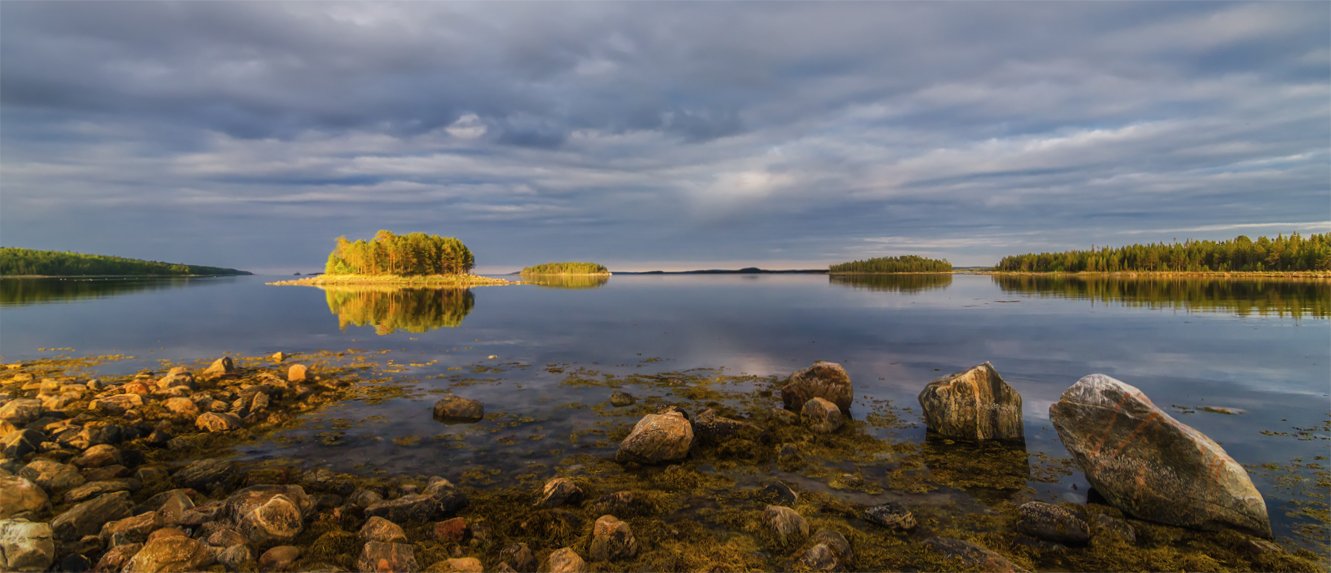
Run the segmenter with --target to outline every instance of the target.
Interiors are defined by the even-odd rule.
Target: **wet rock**
[[[628,436],[621,442],[616,459],[621,462],[631,461],[646,464],[658,464],[681,460],[687,456],[694,437],[691,423],[679,411],[669,411],[659,414],[648,414],[637,422]]]
[[[388,573],[414,573],[419,569],[415,558],[413,546],[402,543],[390,543],[371,541],[365,544],[356,563],[356,570],[363,572]]]
[[[98,561],[92,570],[98,573],[117,573],[123,570],[125,567],[138,551],[142,548],[143,544],[138,543],[112,547],[105,552]]]
[[[990,363],[986,362],[968,370],[945,376],[928,384],[919,395],[928,430],[943,437],[974,442],[989,440],[1023,440],[1022,401],[1020,394],[1005,382]]]
[[[247,541],[242,534],[236,529],[228,525],[220,525],[210,529],[205,539],[208,544],[221,547],[227,547],[238,544],[243,544]]]
[[[51,524],[57,538],[63,540],[76,540],[83,536],[97,533],[104,523],[121,519],[131,515],[133,506],[128,492],[120,491],[101,495],[90,500],[76,504],[54,518]]]
[[[206,369],[200,374],[201,378],[208,380],[219,378],[236,373],[236,368],[232,359],[225,356],[216,360]]]
[[[279,351],[274,353],[270,357],[271,360],[276,363],[280,363],[284,361],[289,356],[286,352]]]
[[[23,518],[31,518],[47,509],[49,501],[47,494],[41,487],[29,479],[18,476],[0,476],[0,519]]]
[[[813,545],[797,558],[795,569],[805,571],[824,571],[829,572],[846,570],[833,550],[826,543],[818,543]]]
[[[625,392],[619,391],[614,391],[610,396],[609,400],[612,406],[617,407],[626,407],[634,404],[636,400],[633,396]]]
[[[783,506],[767,505],[763,514],[763,521],[779,546],[788,547],[801,544],[809,534],[809,526],[806,520],[797,512],[791,508]]]
[[[122,545],[145,542],[149,534],[159,527],[155,514],[151,511],[105,523],[101,526],[98,536],[105,545],[112,547]]]
[[[0,440],[0,451],[6,459],[18,460],[30,453],[38,451],[42,442],[45,441],[46,436],[39,430],[32,428],[27,428],[20,430],[14,430],[4,435],[3,440]]]
[[[436,402],[433,409],[433,417],[437,420],[447,422],[473,422],[480,421],[484,416],[484,406],[478,401],[456,396],[449,396]]]
[[[840,565],[848,568],[854,563],[854,554],[851,545],[844,535],[837,531],[826,528],[819,528],[810,538],[810,543],[815,544],[823,544],[830,548],[836,556]]]
[[[925,541],[925,544],[935,551],[948,557],[956,566],[947,568],[954,570],[977,570],[996,573],[1017,573],[1025,571],[1001,555],[997,553],[966,541],[950,538],[933,537]]]
[[[308,366],[301,364],[294,364],[289,367],[287,374],[287,380],[291,383],[302,383],[307,381],[308,377]]]
[[[480,560],[473,557],[464,557],[462,558],[449,558],[435,563],[425,569],[425,573],[483,573],[484,569]]]
[[[249,547],[243,544],[235,544],[228,546],[217,554],[216,561],[232,571],[241,571],[255,568],[257,566],[253,563],[253,555]]]
[[[229,413],[223,413],[207,412],[198,416],[195,421],[195,425],[201,430],[208,432],[224,432],[238,429],[243,425],[239,417]]]
[[[161,378],[155,383],[157,387],[164,390],[169,388],[181,386],[188,387],[192,387],[195,381],[194,375],[190,372],[188,368],[182,366],[178,366],[172,368]]]
[[[762,498],[768,501],[776,502],[773,505],[791,506],[795,505],[799,500],[799,496],[797,492],[787,484],[777,479],[773,479],[765,485],[761,491]]]
[[[1063,507],[1043,502],[1033,501],[1021,505],[1018,509],[1017,529],[1023,533],[1043,540],[1072,545],[1083,545],[1090,540],[1090,531],[1087,522]]]
[[[801,421],[816,433],[832,433],[844,425],[845,420],[836,404],[822,398],[816,397],[806,401],[801,410]]]
[[[192,399],[187,397],[171,397],[163,401],[163,406],[175,417],[181,419],[195,419],[199,417],[200,411],[198,407]]]
[[[422,522],[449,517],[467,505],[467,498],[449,482],[441,478],[435,478],[423,493],[405,495],[396,499],[377,502],[365,508],[365,515],[370,516],[380,516],[395,522],[405,523]]]
[[[31,572],[39,572],[47,570],[55,560],[55,541],[51,525],[39,522],[31,522],[24,519],[0,519],[0,571]]]
[[[556,477],[546,482],[540,498],[536,504],[537,507],[547,508],[580,503],[584,496],[583,491],[571,479],[564,477]]]
[[[181,534],[159,535],[156,531],[125,566],[124,573],[170,573],[199,571],[214,563],[214,555],[207,545],[202,542]]]
[[[258,485],[240,490],[226,500],[223,512],[235,522],[238,530],[255,546],[262,547],[287,543],[296,537],[303,529],[304,513],[313,508],[313,503],[300,486]]]
[[[370,541],[406,543],[408,539],[403,529],[393,522],[378,516],[374,516],[369,518],[359,531],[357,536],[364,541]]]
[[[102,467],[116,464],[120,464],[122,460],[120,450],[112,445],[103,443],[91,446],[80,455],[71,461],[75,465],[84,468],[91,468]]]
[[[43,410],[40,400],[31,398],[16,398],[9,400],[0,406],[0,420],[10,423],[17,427],[23,427],[35,421],[42,416]]]
[[[629,516],[650,514],[654,509],[649,502],[633,492],[625,490],[611,493],[600,497],[589,504],[590,509],[592,514],[609,514]]]
[[[912,512],[897,504],[889,502],[877,505],[865,509],[864,516],[866,520],[886,528],[902,531],[909,531],[915,529],[917,522]]]
[[[269,549],[262,554],[258,560],[258,565],[262,571],[290,571],[294,569],[295,563],[300,556],[302,551],[300,547],[289,545],[281,545]]]
[[[89,409],[94,412],[104,413],[110,415],[122,415],[129,411],[143,406],[143,399],[141,395],[133,393],[126,393],[100,397],[91,401],[89,405]]]
[[[1106,514],[1102,512],[1095,512],[1090,515],[1088,522],[1092,538],[1098,540],[1117,542],[1133,546],[1136,542],[1136,529],[1123,518]]]
[[[1139,389],[1105,375],[1091,374],[1074,383],[1050,408],[1050,418],[1058,435],[1097,492],[1115,506],[1136,517],[1171,525],[1204,529],[1231,527],[1270,538],[1271,528],[1264,499],[1252,483],[1246,471],[1209,437],[1178,421],[1154,405]]]
[[[85,448],[100,444],[117,444],[137,437],[138,433],[135,429],[121,424],[98,422],[86,424],[80,432],[74,445],[81,448]]]
[[[785,408],[792,411],[800,409],[811,399],[817,397],[830,401],[844,413],[848,414],[853,400],[853,386],[849,376],[841,365],[834,362],[818,361],[807,368],[793,373],[781,389],[782,399]]]
[[[594,523],[592,538],[589,548],[589,555],[593,561],[613,561],[634,558],[638,552],[638,544],[631,531],[629,524],[611,515],[603,515]]]
[[[547,558],[546,563],[543,569],[546,573],[586,573],[588,570],[588,565],[572,548],[566,547],[553,551]]]
[[[537,562],[532,552],[526,543],[516,543],[507,546],[500,551],[499,558],[500,563],[506,564],[515,571],[523,573],[531,573],[536,571],[537,567]]]
[[[131,491],[137,484],[129,480],[121,479],[108,480],[89,482],[69,490],[64,494],[64,502],[77,502],[108,493],[120,491]]]
[[[196,506],[195,500],[189,496],[189,490],[176,489],[165,492],[153,499],[160,501],[155,512],[156,520],[165,525],[181,525],[189,521],[188,516]]]
[[[462,543],[469,537],[470,529],[466,519],[462,517],[454,517],[434,524],[432,533],[435,540],[446,543]]]
[[[691,420],[692,428],[697,439],[703,443],[718,443],[741,435],[758,433],[759,429],[751,423],[722,416],[709,407],[699,413]]]
[[[215,458],[194,461],[176,472],[173,477],[174,481],[179,485],[202,491],[206,491],[213,487],[221,489],[226,489],[233,485],[237,477],[234,464],[229,461]]]

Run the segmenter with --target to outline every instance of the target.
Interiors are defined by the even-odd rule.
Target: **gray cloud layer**
[[[958,264],[985,264],[1009,252],[1143,241],[1331,229],[1331,18],[1322,3],[821,3],[817,4],[403,3],[0,3],[0,238],[5,243],[258,268],[316,268],[335,235],[367,236],[379,227],[456,234],[474,248],[481,266],[497,270],[554,258],[596,259],[623,268],[748,263],[804,265],[882,254],[918,253],[947,256]]]

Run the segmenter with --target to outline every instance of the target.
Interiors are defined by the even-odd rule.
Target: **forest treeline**
[[[947,260],[927,258],[915,255],[907,255],[891,257],[881,257],[836,264],[829,266],[829,273],[896,273],[919,272],[937,272],[944,273],[952,271],[952,265]]]
[[[1004,257],[995,268],[999,271],[1016,272],[1108,272],[1131,271],[1171,272],[1331,271],[1331,234],[1314,234],[1304,237],[1295,233],[1288,236],[1278,235],[1274,238],[1260,237],[1255,241],[1244,235],[1228,241],[1203,241],[1191,240],[1181,243],[1152,243],[1051,253],[1026,254]]]
[[[1130,306],[1198,311],[1224,311],[1246,316],[1253,314],[1286,316],[1296,318],[1308,316],[1323,318],[1331,317],[1331,286],[1324,281],[1288,279],[1267,280],[1255,279],[1174,277],[1128,278],[1094,276],[1044,275],[995,275],[992,280],[1005,292],[1033,294],[1040,296],[1091,300]]]
[[[10,247],[0,247],[0,276],[38,275],[45,276],[179,276],[202,275],[247,275],[252,273],[235,269],[153,261],[101,255]]]
[[[609,274],[608,269],[602,265],[590,262],[570,261],[566,262],[550,262],[526,267],[521,271],[521,275],[560,274]]]
[[[443,327],[451,328],[459,326],[474,306],[474,295],[467,289],[390,289],[384,290],[329,288],[324,290],[330,312],[338,316],[339,328],[344,329],[349,325],[360,326],[373,326],[378,335],[390,334],[398,330],[415,333],[421,333]]]
[[[421,233],[398,235],[386,230],[379,230],[370,241],[359,240],[350,241],[343,237],[338,237],[333,251],[329,254],[324,273],[331,275],[388,275],[409,276],[432,275],[453,275],[469,273],[474,265],[474,258],[470,250],[458,239]]]

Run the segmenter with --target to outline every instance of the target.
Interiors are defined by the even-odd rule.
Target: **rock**
[[[1139,389],[1105,375],[1091,374],[1074,383],[1050,408],[1050,418],[1058,435],[1097,492],[1115,506],[1136,517],[1165,524],[1202,529],[1234,528],[1268,538],[1272,532],[1264,499],[1252,483],[1246,471],[1209,437],[1171,417],[1152,403]]]
[[[408,539],[403,529],[393,522],[378,516],[374,516],[369,518],[359,531],[357,536],[364,541],[376,541],[390,543],[406,543]]]
[[[90,560],[84,555],[77,553],[72,553],[64,556],[56,567],[57,570],[66,573],[81,573],[91,570],[92,564]]]
[[[150,538],[125,566],[124,573],[168,573],[200,571],[214,562],[214,556],[208,545],[202,542],[181,534],[159,535],[155,532]]]
[[[206,369],[201,373],[201,377],[207,380],[223,377],[237,372],[233,360],[229,357],[225,356],[216,360]]]
[[[0,571],[29,572],[39,572],[47,570],[55,560],[55,543],[52,526],[46,523],[32,522],[23,519],[0,519]]]
[[[763,514],[763,520],[772,534],[778,545],[784,547],[796,546],[802,543],[809,534],[809,526],[805,519],[793,509],[783,506],[767,505]]]
[[[139,394],[131,393],[126,393],[100,397],[91,401],[88,408],[92,411],[104,413],[112,415],[122,415],[129,411],[143,406],[143,399]]]
[[[236,480],[236,471],[233,463],[225,460],[213,458],[194,461],[175,473],[173,479],[178,485],[204,491],[214,487],[221,489],[228,489]]]
[[[38,451],[42,442],[45,441],[45,435],[39,430],[32,428],[15,430],[5,434],[3,440],[0,440],[0,451],[6,459],[18,460],[30,453]]]
[[[63,540],[76,540],[83,536],[97,533],[104,523],[121,519],[131,515],[133,508],[129,492],[119,491],[101,495],[90,500],[76,504],[54,518],[51,524],[57,538]]]
[[[232,571],[239,571],[254,568],[251,563],[253,559],[253,555],[250,549],[245,544],[235,544],[228,546],[217,554],[216,561]]]
[[[1044,502],[1033,501],[1021,505],[1018,509],[1017,529],[1021,532],[1043,540],[1072,545],[1083,545],[1090,541],[1090,530],[1086,521],[1062,507]]]
[[[289,383],[302,383],[307,381],[308,375],[308,367],[302,364],[293,364],[288,368],[287,379]]]
[[[953,570],[977,570],[996,573],[1017,573],[1025,571],[1001,555],[990,550],[968,542],[957,539],[934,537],[925,541],[925,544],[935,551],[943,554],[958,565],[947,568]]]
[[[365,508],[365,515],[383,517],[394,522],[410,523],[430,521],[450,516],[466,506],[468,502],[467,498],[446,480],[437,477],[423,493],[405,495],[396,499],[376,502]]]
[[[687,456],[694,437],[691,423],[679,411],[667,411],[660,414],[648,414],[637,422],[628,436],[621,442],[616,459],[621,462],[632,461],[645,464],[658,464],[682,460]]]
[[[699,413],[691,420],[692,428],[697,439],[703,443],[718,443],[743,434],[755,434],[759,432],[758,428],[750,423],[722,416],[717,413],[713,409],[709,408]]]
[[[844,425],[845,420],[836,404],[822,398],[816,397],[807,401],[801,410],[801,419],[805,425],[815,432],[820,433],[832,433]]]
[[[536,504],[537,507],[549,508],[568,504],[570,505],[580,503],[584,496],[583,491],[571,479],[563,477],[557,477],[545,482],[541,497]]]
[[[853,386],[849,376],[841,365],[833,362],[817,361],[812,366],[791,375],[787,382],[781,389],[783,403],[786,409],[794,411],[799,409],[812,398],[819,397],[834,403],[842,412],[848,414],[853,400]]]
[[[515,571],[525,573],[535,572],[537,568],[537,562],[533,554],[526,543],[516,543],[507,546],[500,551],[499,558],[500,563],[506,564]]]
[[[138,432],[134,429],[120,424],[104,423],[89,423],[83,427],[78,436],[76,446],[82,448],[100,444],[117,444],[136,437]]]
[[[194,424],[201,430],[208,432],[223,432],[238,429],[243,425],[239,417],[229,413],[225,413],[205,412],[197,417]]]
[[[167,374],[157,381],[156,386],[160,389],[164,390],[174,387],[182,387],[191,388],[194,384],[194,376],[187,368],[178,366],[170,369]]]
[[[909,531],[915,529],[917,522],[912,512],[892,502],[882,503],[865,509],[864,516],[867,521],[891,529],[902,531]]]
[[[101,526],[98,536],[103,543],[112,547],[122,545],[145,542],[150,534],[159,527],[156,516],[153,512],[147,512],[137,515],[105,523]]]
[[[23,518],[31,518],[47,509],[49,501],[47,494],[42,488],[32,481],[26,478],[18,476],[0,476],[0,519]]]
[[[545,564],[544,571],[548,573],[587,573],[588,569],[587,563],[572,548],[566,547],[554,551],[548,556]]]
[[[1133,546],[1136,542],[1136,532],[1134,527],[1124,519],[1100,512],[1092,513],[1088,523],[1093,539],[1120,542]]]
[[[761,491],[761,496],[764,500],[776,502],[774,505],[791,506],[795,505],[799,501],[799,496],[797,492],[787,484],[777,479],[773,479],[765,485]]]
[[[313,502],[299,485],[257,485],[240,490],[226,500],[223,512],[236,523],[238,529],[254,546],[263,547],[290,542],[303,530],[304,513],[313,508]]]
[[[594,523],[592,538],[589,548],[589,555],[593,561],[614,561],[634,558],[638,552],[638,545],[631,531],[629,524],[611,515],[603,515]]]
[[[473,422],[480,421],[484,416],[484,408],[481,402],[457,396],[449,396],[436,402],[433,409],[433,417],[437,420],[447,422]]]
[[[194,501],[188,494],[188,490],[175,489],[160,494],[160,501],[155,512],[156,520],[165,525],[180,525],[188,521],[187,517],[196,505]],[[231,544],[218,544],[225,546]]]
[[[269,549],[262,554],[258,560],[258,566],[263,571],[289,571],[293,569],[296,561],[302,553],[301,547],[289,545],[281,545]]]
[[[106,480],[89,482],[71,489],[65,493],[64,502],[79,502],[102,494],[120,491],[130,491],[138,485],[126,479],[114,479],[112,480]]]
[[[143,543],[137,543],[133,544],[121,545],[111,548],[105,552],[94,567],[94,571],[100,573],[117,573],[123,570],[133,557],[142,547]]]
[[[182,419],[194,419],[199,417],[200,411],[198,407],[192,399],[185,397],[171,397],[163,401],[163,406],[177,418]]]
[[[122,463],[121,453],[118,448],[109,444],[98,444],[90,447],[79,456],[73,459],[72,463],[77,466],[84,468],[89,468],[102,467]]]
[[[371,541],[365,544],[355,566],[357,570],[363,572],[388,573],[414,573],[419,569],[415,558],[413,546],[408,544]]]
[[[851,545],[844,535],[837,531],[825,528],[819,528],[810,538],[810,543],[825,545],[832,550],[841,566],[848,568],[853,564],[854,558],[854,554]]]
[[[619,391],[614,391],[610,396],[609,400],[612,406],[617,407],[626,407],[634,404],[636,400],[633,396],[625,392]]]
[[[23,427],[36,420],[42,415],[43,410],[40,399],[26,398],[17,398],[9,400],[0,406],[0,420],[8,422],[17,427]]]
[[[289,355],[281,351],[273,353],[270,357],[271,360],[276,363],[280,363],[284,361]]]
[[[465,557],[463,558],[450,558],[437,562],[424,570],[427,573],[483,573],[484,569],[480,560],[473,557]]]
[[[463,543],[468,537],[470,532],[466,518],[460,517],[454,517],[434,524],[432,533],[435,540],[446,543]]]
[[[968,370],[943,377],[928,384],[919,395],[928,430],[946,438],[977,442],[988,440],[1023,440],[1022,397],[1003,380],[990,363],[986,362]]]

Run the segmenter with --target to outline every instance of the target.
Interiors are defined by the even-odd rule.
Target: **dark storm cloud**
[[[553,257],[591,258],[635,266],[687,261],[827,262],[844,258],[906,252],[946,255],[963,264],[987,263],[1006,252],[1152,240],[1330,229],[1331,23],[1321,4],[1123,3],[856,3],[780,4],[439,3],[7,2],[0,5],[0,215],[4,243],[192,260],[265,268],[317,263],[333,235],[368,235],[379,227],[458,234],[481,253],[481,263],[505,267]]]

